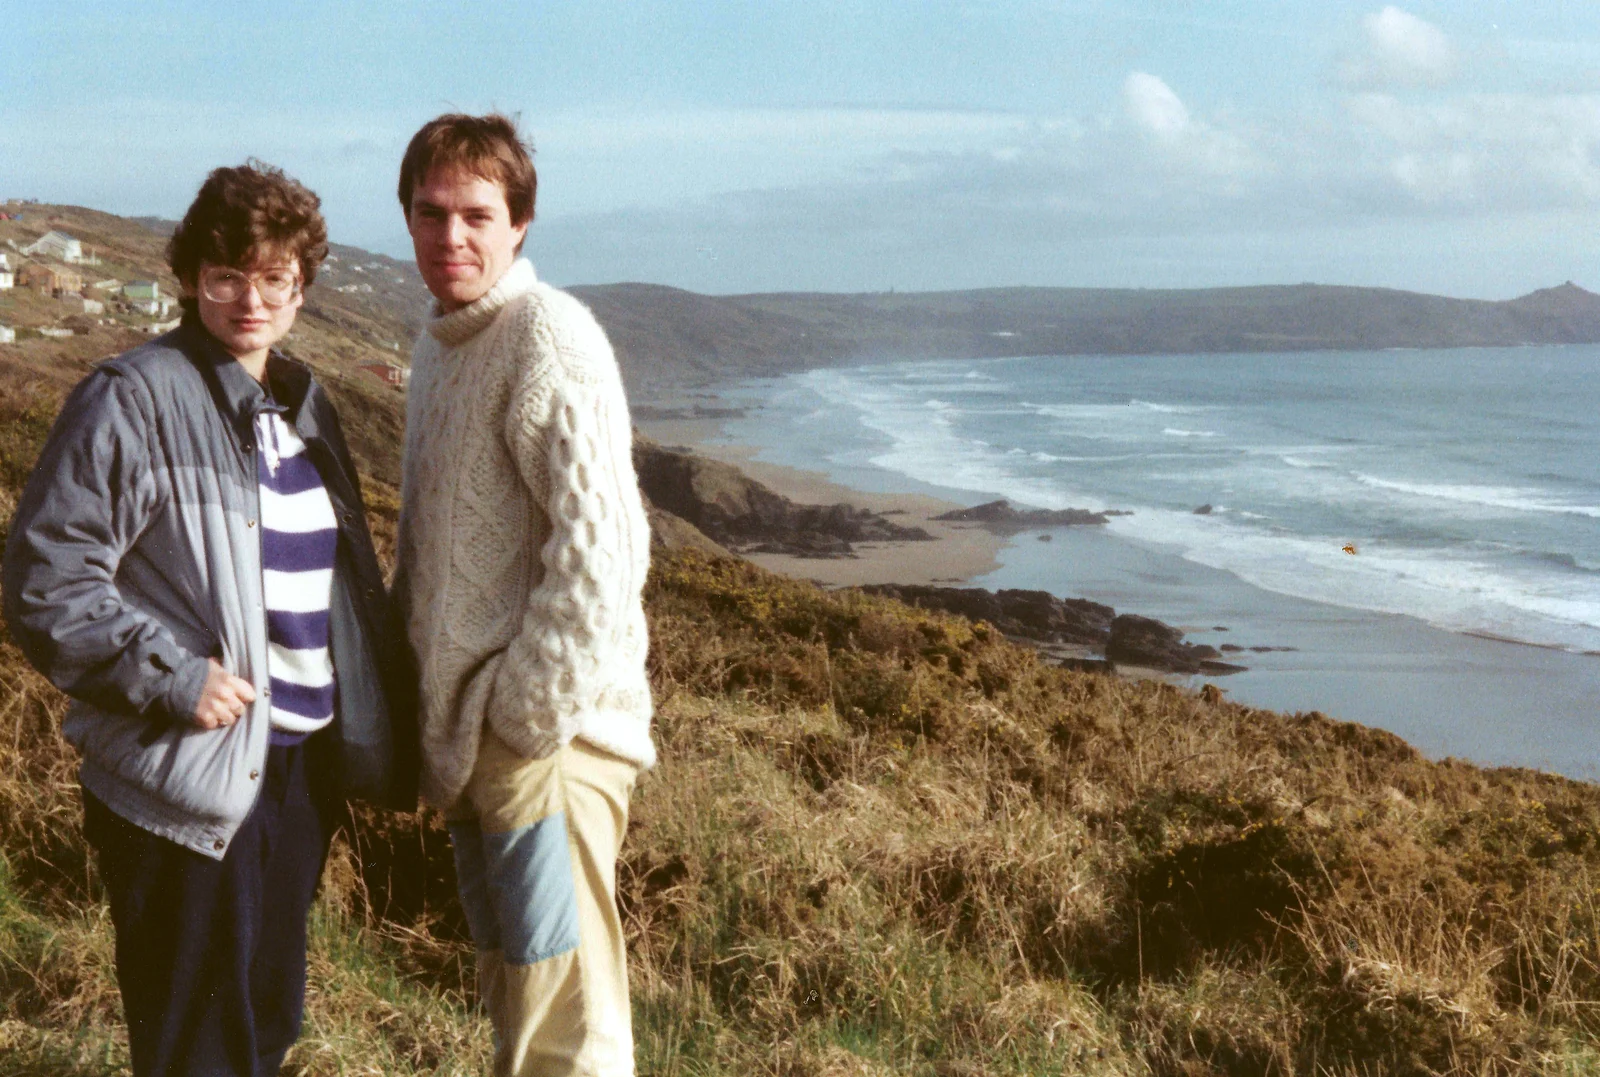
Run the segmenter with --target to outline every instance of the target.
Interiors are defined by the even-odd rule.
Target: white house
[[[165,318],[171,311],[176,301],[174,297],[163,296],[152,299],[135,299],[128,304],[133,311],[149,316]]]
[[[15,330],[6,326],[0,325],[0,344],[15,343]]]
[[[0,270],[10,270],[12,267],[9,261],[9,256],[1,250],[0,253]]]
[[[64,233],[52,230],[22,250],[23,254],[43,258],[48,258],[69,264],[79,264],[85,261],[81,241]]]
[[[0,268],[0,290],[8,290],[13,288],[15,283],[14,275],[9,268]]]
[[[82,297],[83,314],[96,315],[103,314],[105,309],[102,301],[86,297]]]

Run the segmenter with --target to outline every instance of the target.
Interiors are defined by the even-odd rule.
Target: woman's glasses
[[[253,284],[264,306],[278,308],[290,302],[300,292],[300,279],[292,269],[271,269],[258,274],[249,274],[231,268],[208,267],[200,273],[200,288],[203,295],[212,302],[227,303],[237,302]]]

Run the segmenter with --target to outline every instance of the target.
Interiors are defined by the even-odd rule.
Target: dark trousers
[[[127,1021],[134,1077],[275,1077],[301,1026],[305,983],[306,920],[327,853],[334,818],[324,758],[332,735],[323,733],[297,745],[270,747],[257,803],[220,862],[153,835],[118,816],[85,792],[85,830],[107,892],[116,935],[117,976]]]

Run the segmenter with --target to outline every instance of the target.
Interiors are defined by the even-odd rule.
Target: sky
[[[706,292],[926,290],[1011,285],[1190,287],[1318,281],[1501,299],[1570,280],[1600,291],[1600,3],[1565,0],[1417,0],[1397,5],[1339,0],[769,0],[742,3],[663,0],[498,3],[180,2],[145,5],[2,0],[0,21],[0,196],[82,204],[122,214],[180,217],[208,169],[254,156],[281,166],[321,194],[333,239],[402,257],[411,250],[393,186],[410,133],[438,112],[500,110],[516,116],[536,147],[540,200],[525,251],[556,284],[648,281]]]

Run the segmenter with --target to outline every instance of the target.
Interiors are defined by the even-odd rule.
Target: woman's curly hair
[[[166,258],[172,270],[189,294],[182,300],[186,310],[194,310],[193,292],[202,262],[246,270],[280,257],[298,263],[303,286],[309,286],[328,253],[327,230],[317,195],[278,168],[252,158],[243,165],[212,170],[169,241]]]

